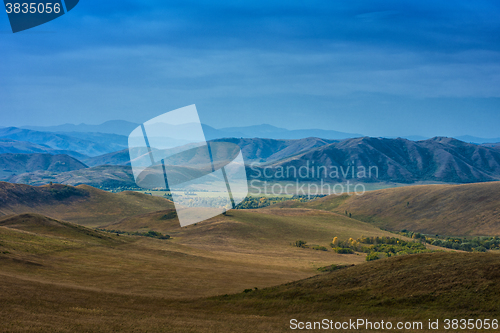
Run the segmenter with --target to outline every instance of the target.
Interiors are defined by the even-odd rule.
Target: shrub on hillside
[[[355,252],[351,249],[349,248],[335,247],[337,248],[333,248],[333,249],[336,253],[343,254],[352,254]]]
[[[307,242],[301,240],[297,240],[295,243],[295,246],[298,247],[305,247],[305,246]]]
[[[370,252],[366,257],[366,261],[371,261],[375,260],[380,259],[380,257],[379,253],[375,252]]]

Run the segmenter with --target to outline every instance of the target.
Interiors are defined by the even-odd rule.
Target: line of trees
[[[337,237],[334,237],[331,244],[330,244],[334,251],[338,253],[354,253],[354,251],[367,253],[366,261],[369,261],[391,256],[404,255],[419,253],[434,252],[425,248],[425,245],[419,242],[411,241],[406,241],[393,237],[366,237],[362,237],[357,239],[350,238],[346,240],[341,240]]]
[[[171,237],[167,234],[164,234],[164,235],[159,232],[153,231],[151,230],[147,232],[130,232],[117,230],[105,229],[96,229],[98,230],[111,233],[114,233],[118,235],[123,234],[128,235],[139,236],[155,238],[160,239],[168,239]]]
[[[488,250],[500,250],[500,237],[496,236],[492,237],[476,237],[472,238],[462,237],[440,237],[439,235],[435,235],[434,237],[410,231],[403,229],[399,234],[419,240],[432,245],[446,248],[471,252],[484,252]]]
[[[312,196],[304,195],[305,196],[299,195],[295,195],[291,197],[287,197],[281,196],[273,197],[259,196],[261,197],[248,196],[239,204],[236,207],[236,209],[254,209],[261,208],[287,201],[305,202],[313,200],[317,198],[323,197],[326,195],[310,195]]]

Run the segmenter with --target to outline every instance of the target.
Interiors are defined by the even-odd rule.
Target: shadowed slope
[[[389,258],[336,271],[304,280],[251,293],[218,298],[220,308],[228,310],[233,309],[237,313],[251,312],[260,315],[274,315],[295,318],[299,315],[308,320],[324,318],[341,317],[374,317],[379,320],[400,317],[425,319],[434,318],[442,318],[449,314],[452,318],[496,317],[500,305],[500,300],[497,296],[500,292],[500,255],[489,253],[484,254],[446,253],[431,253]]]
[[[37,187],[25,185],[0,182],[0,215],[5,215],[27,213],[39,213],[53,218],[90,226],[102,225],[118,221],[125,217],[159,210],[173,208],[173,202],[159,197],[154,197],[134,192],[109,193],[83,184],[77,187],[56,184]]]
[[[111,244],[117,243],[115,239],[110,238],[108,234],[100,232],[71,223],[55,220],[42,215],[28,213],[26,214],[22,214],[0,218],[0,227],[5,227],[37,234],[49,236],[63,237],[73,239],[90,240],[94,241],[98,239],[105,241],[111,241]]]

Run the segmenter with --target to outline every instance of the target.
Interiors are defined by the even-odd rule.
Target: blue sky
[[[114,119],[143,122],[164,112],[196,103],[202,122],[215,127],[242,126],[266,123],[291,129],[317,128],[359,133],[372,136],[435,135],[457,136],[466,134],[484,137],[500,137],[500,4],[496,1],[353,1],[341,3],[333,1],[236,1],[82,0],[71,12],[47,24],[16,34],[11,33],[6,13],[0,16],[0,107],[2,118],[0,126],[51,125],[66,123],[83,123],[95,124]]]

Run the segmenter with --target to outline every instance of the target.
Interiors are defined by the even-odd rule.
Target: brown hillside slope
[[[103,232],[34,214],[23,214],[0,219],[0,276],[6,275],[48,283],[62,283],[80,288],[90,288],[119,293],[132,293],[173,299],[211,296],[239,292],[248,288],[262,288],[310,277],[318,273],[317,268],[335,264],[348,265],[365,263],[364,254],[339,254],[332,251],[318,251],[311,248],[301,248],[291,245],[298,239],[304,239],[310,244],[328,245],[334,235],[344,238],[362,236],[389,236],[390,234],[366,223],[352,220],[334,213],[314,210],[278,210],[275,215],[271,210],[264,212],[230,211],[227,216],[219,216],[204,222],[181,229],[176,219],[164,219],[165,212],[145,214],[138,219],[127,219],[120,225],[120,229],[138,227],[165,228],[173,238],[161,239]],[[157,220],[164,224],[154,225]]]
[[[342,214],[346,212],[351,213],[353,218],[372,223],[382,228],[395,231],[406,229],[431,234],[462,236],[487,235],[500,235],[500,182],[491,182],[461,185],[428,185],[394,188],[368,192],[363,195],[343,196],[329,196],[303,204],[293,203],[287,203],[281,206],[303,207],[334,211]]]
[[[259,209],[257,210],[230,210],[225,217],[221,215],[193,225],[181,228],[173,210],[168,210],[133,216],[116,223],[108,225],[106,229],[132,232],[136,231],[145,232],[152,230],[172,236],[171,242],[191,246],[209,251],[254,253],[258,247],[258,252],[268,253],[270,257],[281,255],[296,249],[292,244],[299,240],[307,241],[309,245],[317,245],[329,247],[333,237],[337,237],[341,239],[358,238],[362,236],[373,237],[393,237],[394,235],[367,223],[351,219],[335,213],[308,209]],[[329,253],[324,253],[332,258],[336,256],[333,252]],[[363,261],[365,257],[359,256],[359,261]]]
[[[253,313],[258,315],[283,316],[284,320],[292,318],[305,318],[309,320],[328,318],[360,318],[387,319],[402,318],[423,319],[426,323],[428,318],[483,318],[499,317],[500,300],[497,296],[500,292],[500,274],[498,270],[500,263],[500,255],[491,253],[454,253],[446,252],[395,257],[343,269],[308,279],[251,293],[218,298],[220,308],[241,313],[254,309]]]
[[[373,322],[389,321],[396,325],[398,321],[423,322],[423,332],[444,332],[443,318],[498,318],[500,305],[500,276],[498,272],[500,256],[493,254],[435,253],[390,258],[343,269],[304,280],[249,292],[210,298],[190,300],[175,300],[157,295],[133,295],[126,292],[109,292],[106,285],[101,285],[99,290],[55,283],[47,283],[3,274],[0,280],[0,292],[2,299],[8,306],[0,307],[1,322],[0,327],[3,332],[43,332],[52,331],[79,332],[83,331],[106,332],[290,332],[290,319],[295,318],[301,321],[314,321],[326,318],[339,322],[355,318],[367,319]],[[440,320],[440,330],[427,330],[428,318]],[[361,328],[341,332],[359,332],[365,330]]]
[[[53,218],[90,226],[104,225],[118,221],[125,217],[172,208],[173,204],[171,201],[134,192],[111,193],[83,185],[75,187],[57,184],[35,187],[27,185],[0,182],[0,215],[6,215],[28,213],[36,213],[45,215]]]
[[[11,215],[1,218],[0,219],[0,227],[4,227],[27,232],[33,234],[48,236],[53,236],[61,238],[65,238],[73,240],[77,239],[81,240],[101,243],[111,245],[119,244],[115,239],[109,237],[109,233],[104,233],[75,224],[56,220],[39,214],[25,213],[27,214]]]

